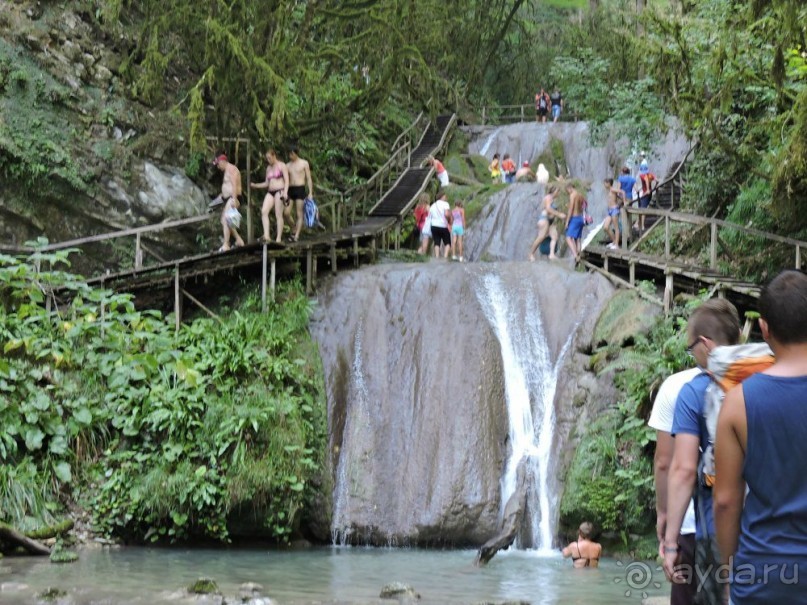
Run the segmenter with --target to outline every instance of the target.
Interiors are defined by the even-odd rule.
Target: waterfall
[[[556,391],[558,371],[571,343],[575,330],[571,331],[557,359],[553,362],[542,324],[540,309],[534,291],[528,290],[518,297],[505,289],[498,275],[491,273],[482,277],[482,288],[476,292],[486,317],[499,340],[505,377],[505,387],[509,424],[510,453],[502,480],[502,510],[517,488],[516,480],[517,470],[522,460],[526,460],[527,506],[530,533],[528,546],[543,551],[551,551],[553,544],[556,499],[550,481],[550,471],[553,467],[553,447],[555,424],[554,396]]]
[[[348,543],[352,530],[349,517],[346,510],[350,496],[351,477],[347,467],[349,463],[349,456],[340,453],[336,473],[333,494],[333,516],[331,528],[331,544],[344,546]],[[350,391],[353,395],[353,403],[363,411],[360,417],[366,417],[369,398],[368,391],[363,369],[363,346],[364,322],[361,320],[355,334],[354,341],[354,351],[352,363],[352,378]],[[349,434],[355,429],[349,417],[343,431],[345,436]],[[345,437],[343,443],[347,441]]]
[[[479,154],[483,156],[486,156],[489,149],[491,145],[496,138],[498,134],[502,129],[502,127],[498,127],[490,134],[480,151]]]

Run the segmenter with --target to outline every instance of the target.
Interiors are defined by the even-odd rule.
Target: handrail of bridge
[[[637,215],[655,216],[661,219],[651,226],[650,230],[663,223],[665,228],[664,259],[670,259],[671,243],[671,227],[674,222],[702,226],[710,226],[709,263],[709,270],[717,270],[717,253],[719,241],[718,237],[720,228],[733,230],[749,235],[762,238],[767,241],[783,244],[794,247],[794,268],[801,269],[802,265],[802,249],[807,249],[807,241],[778,235],[720,219],[691,214],[648,208],[625,208],[628,215]]]
[[[352,187],[344,192],[344,198],[351,207],[351,222],[355,223],[357,213],[363,217],[367,212],[367,205],[371,195],[380,198],[392,182],[400,176],[399,172],[409,165],[411,150],[410,143],[407,141],[391,154],[385,163],[366,181]]]
[[[393,143],[391,147],[392,152],[396,151],[399,147],[401,140],[408,136],[410,145],[411,146],[413,141],[410,134],[424,117],[424,113],[422,110],[418,115],[408,127],[403,131],[399,135]]]
[[[481,125],[491,125],[507,123],[515,123],[529,121],[533,121],[535,116],[535,111],[534,104],[517,104],[515,105],[483,105],[480,110],[481,114]],[[580,117],[577,112],[571,112],[563,110],[558,121],[575,122],[579,121]],[[547,120],[552,121],[551,113],[548,113]],[[502,114],[503,111],[512,113]]]

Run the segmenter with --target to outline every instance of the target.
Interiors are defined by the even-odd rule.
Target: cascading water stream
[[[479,154],[485,157],[491,145],[496,138],[498,134],[502,129],[502,127],[498,127],[489,135],[485,143],[481,149]]]
[[[526,460],[527,508],[531,513],[529,521],[532,548],[542,551],[552,551],[554,531],[553,525],[555,501],[549,479],[555,426],[554,396],[556,391],[558,371],[569,347],[575,330],[571,331],[556,361],[552,363],[549,347],[543,328],[539,305],[533,292],[524,293],[522,309],[514,296],[506,291],[498,275],[488,274],[482,279],[482,288],[477,291],[477,297],[500,343],[504,372],[509,424],[510,452],[502,482],[502,510],[517,488],[517,470],[522,460]]]
[[[340,455],[336,471],[335,484],[333,494],[333,517],[331,529],[331,536],[332,544],[343,546],[347,544],[352,531],[345,510],[350,494],[350,485],[351,479],[347,468],[350,456]],[[364,325],[363,320],[359,325],[354,338],[354,351],[352,363],[352,387],[351,392],[354,396],[353,403],[366,413],[369,397],[363,369],[363,345]],[[349,435],[354,428],[349,420],[343,431],[345,435]]]

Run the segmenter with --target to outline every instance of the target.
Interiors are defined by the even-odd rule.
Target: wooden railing
[[[709,228],[709,270],[718,270],[718,249],[720,245],[720,229],[734,231],[759,238],[769,242],[783,244],[793,248],[792,256],[794,269],[802,269],[802,252],[807,249],[807,241],[799,240],[766,232],[760,230],[719,219],[690,214],[653,209],[625,208],[629,225],[631,216],[655,216],[659,218],[630,250],[635,251],[640,243],[647,240],[647,236],[660,225],[664,225],[664,248],[663,259],[671,260],[671,247],[672,225],[678,223]],[[626,238],[627,229],[623,229]]]
[[[388,159],[368,180],[345,191],[343,197],[351,214],[351,223],[355,223],[357,214],[361,219],[367,214],[371,205],[378,201],[394,182],[400,177],[403,170],[409,167],[411,148],[409,141],[405,141],[391,155]]]
[[[534,104],[523,104],[519,105],[500,105],[482,106],[480,109],[482,125],[498,125],[514,123],[535,121],[536,113]],[[559,121],[564,122],[577,122],[580,118],[579,114],[575,112],[570,112],[564,109],[559,117]],[[547,116],[547,122],[553,122],[550,106]]]

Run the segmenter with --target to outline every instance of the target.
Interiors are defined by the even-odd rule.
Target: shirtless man
[[[304,201],[306,197],[313,198],[313,188],[309,162],[299,157],[297,146],[292,146],[289,151],[289,157],[291,161],[287,165],[289,179],[288,198],[294,202],[296,209],[296,227],[294,235],[290,238],[292,242],[298,241],[300,236],[304,221]]]
[[[232,221],[228,221],[228,212],[232,209],[236,210],[240,207],[240,203],[238,199],[242,192],[242,184],[240,172],[235,165],[228,162],[228,158],[225,154],[221,154],[216,157],[215,163],[218,169],[223,172],[223,179],[221,189],[221,199],[225,202],[221,214],[221,223],[223,230],[223,243],[219,251],[226,251],[230,249],[230,239],[231,235],[235,236],[235,246],[243,246],[244,242],[239,234],[235,225]]]
[[[528,181],[533,182],[537,179],[535,173],[531,170],[529,161],[524,161],[521,168],[518,169],[515,175],[515,180],[518,182],[523,182]]]
[[[253,189],[267,189],[268,191],[264,199],[261,210],[261,217],[263,229],[262,242],[271,242],[269,220],[269,213],[274,209],[277,225],[277,236],[275,241],[279,244],[282,240],[282,234],[284,223],[284,208],[288,201],[289,175],[286,165],[278,160],[276,152],[270,148],[265,154],[267,165],[265,181],[260,183],[249,183]]]
[[[611,177],[604,180],[604,185],[608,193],[608,206],[607,215],[603,223],[603,229],[612,241],[606,248],[615,249],[619,248],[619,232],[620,210],[625,201],[624,192],[618,187],[614,187],[614,181]]]
[[[579,245],[584,225],[583,208],[582,210],[583,196],[571,184],[567,184],[566,190],[569,195],[569,203],[565,226],[566,226],[566,240],[570,250],[574,256],[576,262],[579,261],[580,249]]]

